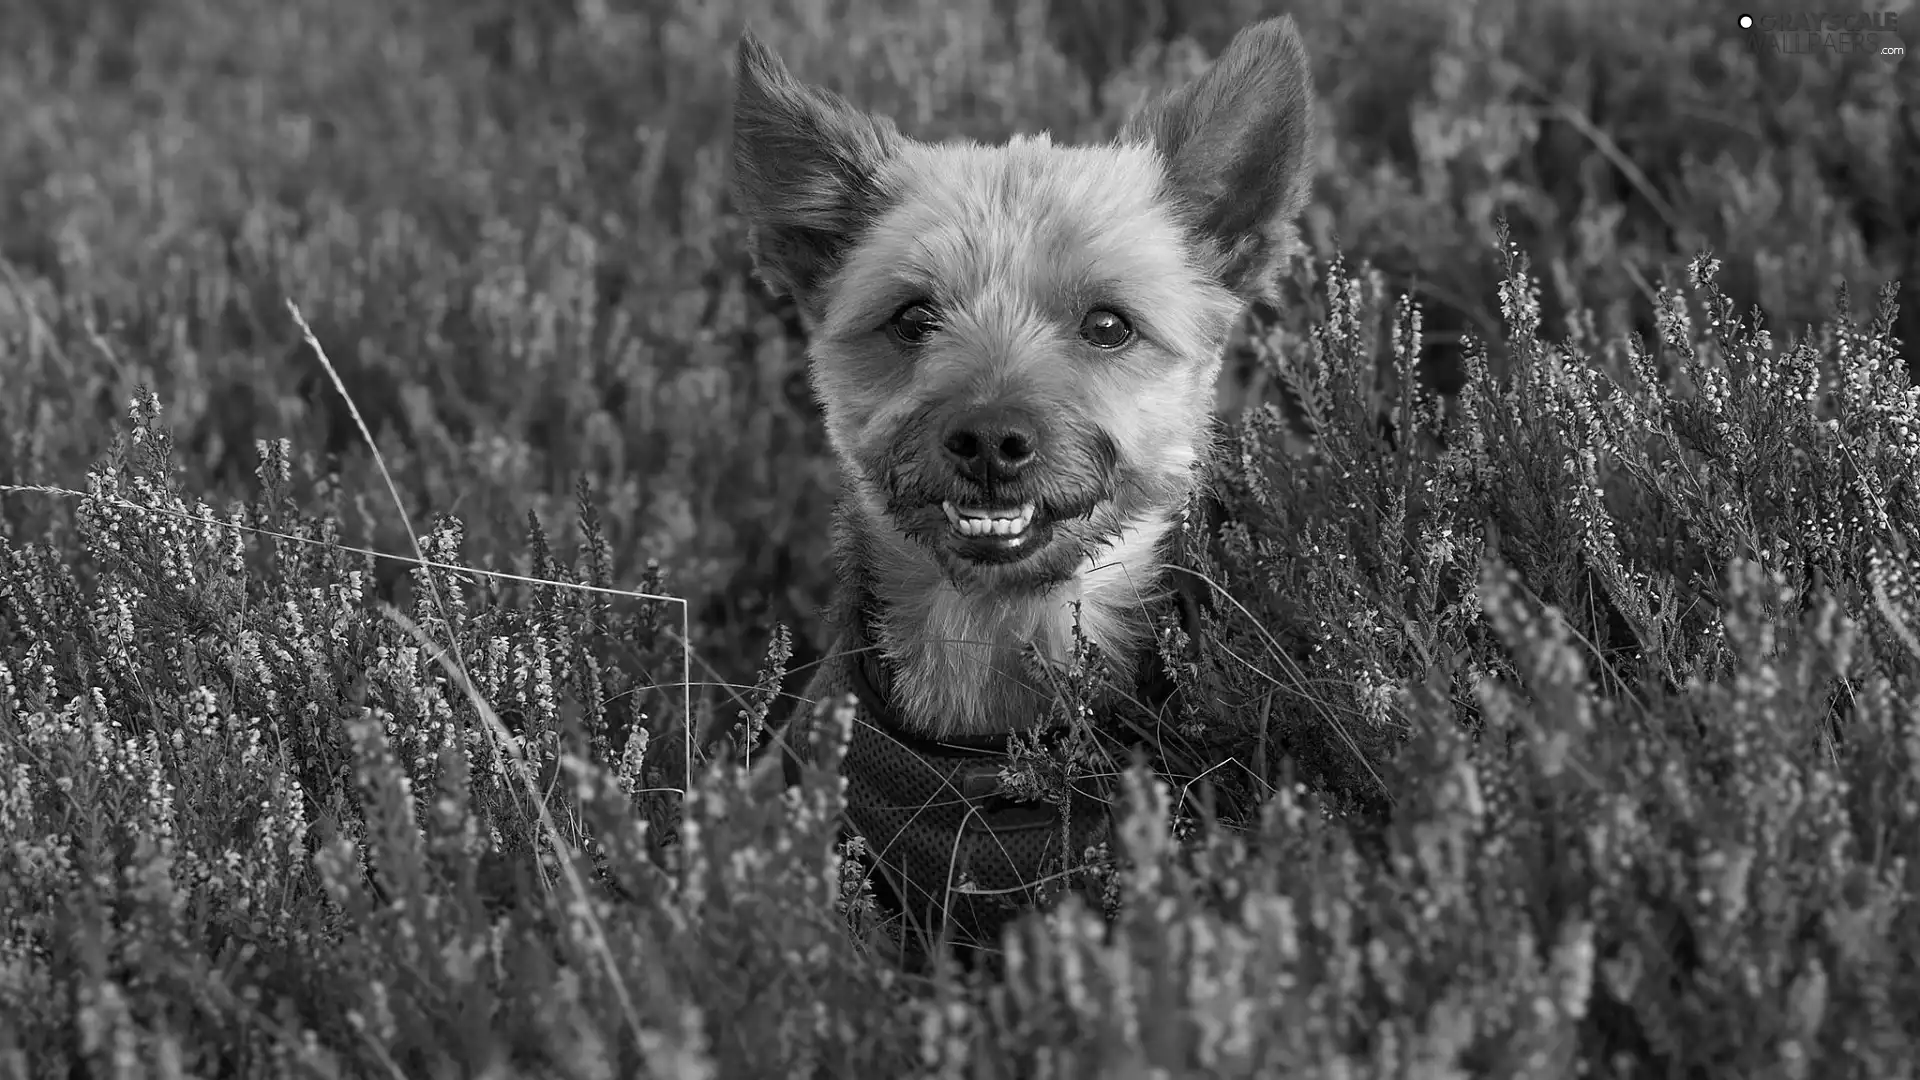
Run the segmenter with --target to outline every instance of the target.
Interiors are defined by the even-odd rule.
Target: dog
[[[792,300],[808,333],[808,373],[844,483],[834,522],[837,589],[830,616],[838,637],[784,735],[796,771],[819,715],[850,693],[858,708],[845,759],[848,831],[863,838],[885,901],[927,936],[987,949],[1010,914],[1043,899],[1041,885],[1106,840],[1107,806],[1098,791],[1040,803],[1020,798],[1005,781],[1013,741],[1060,730],[1058,671],[1087,648],[1111,671],[1137,673],[1136,688],[1113,690],[1102,709],[1169,695],[1155,621],[1172,606],[1193,642],[1204,600],[1167,568],[1169,548],[1200,491],[1214,440],[1215,385],[1232,332],[1250,304],[1275,302],[1279,265],[1300,247],[1296,225],[1313,183],[1313,85],[1306,55],[1291,17],[1245,27],[1204,75],[1142,107],[1114,141],[1064,146],[1039,133],[995,145],[919,142],[825,89],[801,83],[750,30],[740,37],[733,129],[734,196],[757,275],[774,294]]]

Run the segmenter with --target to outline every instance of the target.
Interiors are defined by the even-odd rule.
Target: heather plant
[[[1883,335],[1834,329],[1778,345],[1728,307],[1703,256],[1674,291],[1660,352],[1624,342],[1617,376],[1572,345],[1536,338],[1530,284],[1516,254],[1507,288],[1510,350],[1531,362],[1498,383],[1480,367],[1455,410],[1415,401],[1390,443],[1349,383],[1381,345],[1403,365],[1416,348],[1417,309],[1382,310],[1377,274],[1329,277],[1324,325],[1269,357],[1308,399],[1316,451],[1305,461],[1261,449],[1259,417],[1242,434],[1217,567],[1235,602],[1213,627],[1207,723],[1250,735],[1245,687],[1317,706],[1319,737],[1361,761],[1392,807],[1371,821],[1344,811],[1339,770],[1303,783],[1240,749],[1239,764],[1273,777],[1254,819],[1190,825],[1166,779],[1131,770],[1110,929],[1075,896],[1011,933],[1004,981],[916,983],[873,961],[845,931],[864,903],[835,846],[837,729],[822,734],[822,763],[788,796],[722,754],[683,796],[651,757],[671,740],[675,696],[661,688],[673,638],[656,605],[617,617],[605,595],[554,587],[512,603],[474,579],[438,578],[409,615],[370,602],[365,561],[339,549],[334,517],[294,511],[286,450],[263,445],[259,498],[224,514],[184,501],[168,479],[172,449],[153,396],[135,401],[127,436],[77,494],[84,577],[44,545],[6,545],[9,1009],[15,1059],[202,1070],[522,1067],[573,1075],[638,1068],[693,1075],[869,1067],[1083,1076],[1146,1064],[1217,1075],[1326,1070],[1521,1075],[1563,1070],[1887,1075],[1911,1054],[1901,1003],[1915,1000],[1911,858],[1920,685],[1912,559],[1915,395]],[[1829,431],[1839,466],[1809,510],[1771,492],[1726,446],[1768,446],[1788,422]],[[1626,594],[1680,609],[1666,623],[1617,602],[1637,537],[1698,546],[1699,574]],[[1557,473],[1498,468],[1498,460],[1554,454],[1594,485],[1539,536],[1497,524],[1570,487]],[[1654,454],[1698,412],[1672,386],[1724,389],[1690,473]],[[534,579],[588,585],[598,571],[590,499],[583,499],[584,551],[569,571],[531,528]],[[1691,483],[1712,483],[1759,543],[1719,548],[1730,513],[1688,529]],[[1347,589],[1341,619],[1286,619],[1283,606],[1321,581]],[[458,564],[458,523],[444,519],[420,544],[433,565]],[[1822,467],[1788,454],[1779,490],[1812,491]],[[1324,689],[1364,661],[1380,668],[1383,690],[1350,678],[1345,698]],[[1462,556],[1434,539],[1479,520],[1479,543]],[[1390,508],[1331,544],[1357,502]],[[1692,323],[1687,296],[1716,315]]]
[[[1510,247],[1501,295],[1513,372],[1495,379],[1474,345],[1459,398],[1439,402],[1410,376],[1421,316],[1370,272],[1329,272],[1322,323],[1263,345],[1276,380],[1299,394],[1317,447],[1305,460],[1284,451],[1277,407],[1251,417],[1226,464],[1229,516],[1217,569],[1237,603],[1215,633],[1224,724],[1248,729],[1285,715],[1313,785],[1278,785],[1258,827],[1175,856],[1163,830],[1132,839],[1170,867],[1135,875],[1161,891],[1128,899],[1111,944],[1064,921],[1023,941],[1044,961],[1027,988],[1049,998],[1062,1026],[1019,1047],[1054,1046],[1089,1027],[1087,1066],[1146,1055],[1236,1074],[1456,1070],[1463,1075],[1609,1074],[1896,1075],[1908,1043],[1895,1001],[1915,985],[1897,956],[1913,935],[1911,849],[1920,655],[1913,647],[1916,505],[1913,432],[1920,395],[1894,357],[1890,289],[1869,332],[1855,330],[1842,293],[1832,320],[1799,340],[1778,341],[1718,289],[1712,257],[1697,257],[1663,296],[1660,340],[1543,339],[1525,258]],[[1386,354],[1399,400],[1384,434],[1366,390],[1376,350]],[[1166,982],[1190,988],[1180,1010],[1129,996]],[[1088,986],[1055,984],[1066,970],[1103,973]],[[1880,958],[1862,950],[1862,933],[1888,935]]]
[[[515,606],[456,572],[431,583],[411,615],[371,602],[367,560],[341,551],[335,517],[301,515],[282,498],[297,479],[282,447],[262,446],[261,497],[224,514],[183,500],[169,482],[171,448],[152,395],[135,400],[128,439],[92,474],[76,515],[87,580],[43,547],[5,545],[4,743],[8,1050],[37,1071],[60,1059],[113,1071],[401,1070],[516,1066],[581,1074],[751,1072],[813,1059],[841,1069],[887,1040],[803,1015],[816,995],[883,1017],[886,972],[857,965],[835,909],[831,848],[839,798],[832,753],[786,798],[751,799],[743,772],[715,763],[692,790],[676,790],[687,764],[670,750],[683,710],[658,684],[679,644],[656,605],[617,613],[612,602],[582,590],[539,590]],[[796,1012],[777,1035],[709,1032],[683,980],[714,978],[724,1016],[786,978]],[[536,520],[530,529],[531,581],[590,583],[606,569],[591,504],[582,500],[583,551],[574,566],[559,562]],[[419,546],[434,566],[458,565],[459,524],[443,519]]]
[[[926,135],[1107,134],[1139,94],[1186,75],[1265,5],[973,4],[280,5],[166,4],[5,4],[0,57],[0,582],[0,1060],[8,1074],[1088,1075],[1899,1076],[1912,1071],[1920,761],[1920,417],[1910,70],[1751,53],[1719,29],[1737,13],[1721,3],[1294,5],[1323,87],[1323,180],[1290,302],[1249,321],[1209,507],[1195,507],[1181,560],[1212,585],[1201,642],[1166,627],[1161,645],[1190,708],[1144,768],[1090,738],[1016,770],[1040,794],[1095,771],[1118,779],[1122,835],[1057,907],[1013,929],[996,979],[893,965],[854,843],[838,840],[840,714],[791,792],[772,753],[793,684],[815,657],[833,479],[799,372],[798,328],[746,278],[725,189],[726,56],[745,17],[800,70]],[[1067,671],[1069,711],[1101,672]]]

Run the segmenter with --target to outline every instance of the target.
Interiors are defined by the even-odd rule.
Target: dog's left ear
[[[797,81],[778,58],[748,30],[739,40],[736,96],[733,118],[734,192],[737,206],[750,225],[749,247],[760,276],[774,292],[792,297],[811,320],[820,318],[823,289],[852,244],[885,206],[885,194],[880,188],[879,170],[903,140],[890,120],[859,111],[838,95]]]
[[[1280,16],[1243,28],[1204,75],[1145,108],[1128,125],[1127,138],[1152,143],[1165,158],[1176,194],[1225,283],[1248,300],[1274,300],[1275,276],[1282,260],[1299,246],[1294,222],[1309,198],[1313,177],[1313,92],[1311,68],[1291,16]]]

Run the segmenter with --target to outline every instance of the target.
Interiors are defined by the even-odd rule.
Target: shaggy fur
[[[1045,713],[1048,678],[1026,658],[1064,659],[1075,621],[1118,671],[1130,670],[1150,632],[1144,610],[1161,593],[1160,554],[1208,454],[1215,381],[1229,336],[1248,303],[1271,298],[1274,270],[1296,245],[1293,223],[1311,187],[1311,76],[1291,19],[1281,17],[1245,28],[1205,76],[1145,108],[1115,142],[1067,147],[1038,134],[998,146],[919,143],[825,90],[801,84],[750,32],[741,39],[734,133],[737,203],[750,226],[750,251],[767,286],[794,299],[810,333],[810,374],[844,478],[836,547],[843,592],[855,592],[895,676],[892,704],[902,723],[929,736],[994,734],[1027,725]],[[961,537],[944,507],[1035,507],[1033,524],[1014,553]],[[1083,335],[1090,313],[1113,313],[1132,331],[1118,348]],[[981,471],[996,446],[1018,456],[1023,468]]]

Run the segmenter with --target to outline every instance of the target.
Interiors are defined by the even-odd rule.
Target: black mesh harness
[[[838,650],[839,679],[824,671],[812,695],[821,709],[851,690],[859,706],[841,771],[847,782],[846,832],[865,838],[877,896],[929,939],[992,947],[1008,918],[1069,888],[1085,888],[1086,880],[1075,870],[1110,837],[1110,799],[1105,783],[1081,779],[1051,801],[1024,801],[1005,791],[1001,775],[1013,762],[1010,736],[933,740],[911,733],[898,721],[891,704],[889,664],[871,642],[862,605],[850,604]],[[1157,712],[1165,709],[1177,692],[1156,647],[1148,646],[1133,699]],[[1176,572],[1172,600],[1191,647],[1199,647],[1201,595],[1185,574]],[[798,782],[799,758],[810,745],[805,729],[813,710],[802,708],[789,730],[787,765],[788,783]],[[1066,734],[1064,726],[1036,732],[1043,742]]]

